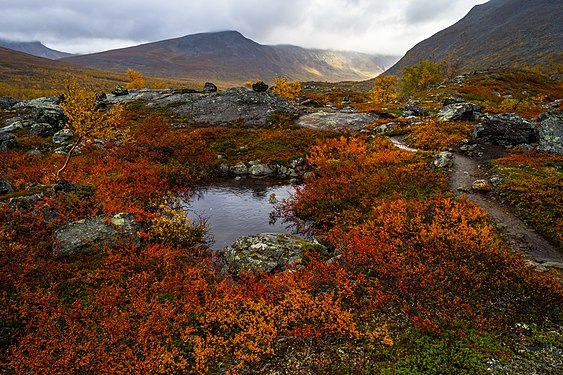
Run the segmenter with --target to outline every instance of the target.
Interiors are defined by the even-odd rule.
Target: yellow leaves
[[[274,87],[272,88],[272,92],[286,99],[290,100],[294,100],[300,95],[301,91],[301,84],[297,81],[290,83],[286,78],[280,77],[275,77],[273,81],[274,81]]]
[[[127,74],[129,81],[126,85],[127,90],[128,89],[140,89],[145,87],[145,80],[141,73],[138,71],[133,70],[132,68],[128,68],[127,73]]]
[[[379,104],[385,104],[397,99],[398,97],[397,91],[398,87],[399,77],[392,75],[387,76],[379,76],[375,78],[373,87],[369,94],[370,98],[374,103]]]

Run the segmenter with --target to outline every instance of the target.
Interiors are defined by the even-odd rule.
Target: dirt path
[[[454,193],[459,196],[466,196],[471,201],[482,207],[497,224],[497,227],[514,250],[520,252],[528,258],[536,266],[540,269],[545,269],[549,267],[563,269],[563,252],[548,242],[525,223],[517,217],[507,208],[499,204],[489,197],[471,190],[472,182],[483,177],[483,174],[477,161],[460,154],[454,154],[454,159],[453,170],[449,179],[450,186]]]

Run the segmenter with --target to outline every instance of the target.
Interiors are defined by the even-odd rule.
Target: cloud
[[[39,40],[53,48],[82,53],[97,51],[177,37],[198,32],[229,30],[238,30],[248,37],[262,44],[293,44],[308,47],[354,50],[375,53],[402,54],[416,43],[460,19],[474,5],[485,0],[435,0],[431,2],[423,0],[185,0],[95,0],[50,0],[9,0],[2,8],[2,22],[0,26],[0,37],[15,40]]]

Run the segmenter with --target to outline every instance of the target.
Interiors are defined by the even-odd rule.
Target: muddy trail
[[[476,180],[485,178],[485,174],[479,161],[455,152],[453,162],[453,169],[449,179],[450,187],[456,195],[463,196],[483,208],[496,223],[497,227],[505,239],[515,251],[522,253],[536,267],[542,271],[552,267],[563,271],[563,252],[546,240],[533,229],[520,219],[506,207],[487,194],[482,194],[472,190],[472,183]]]

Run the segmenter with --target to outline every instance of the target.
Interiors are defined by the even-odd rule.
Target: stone
[[[244,163],[240,162],[235,165],[230,167],[229,170],[230,173],[234,175],[247,175],[248,173],[248,168]]]
[[[64,193],[64,194],[76,191],[77,189],[76,185],[75,185],[68,181],[63,179],[61,179],[54,185],[53,189],[54,193]]]
[[[463,103],[466,101],[463,98],[459,97],[447,97],[449,98],[445,98],[442,102],[442,106],[444,107],[452,104]]]
[[[444,106],[438,113],[436,118],[440,121],[470,121],[474,120],[475,112],[480,112],[480,106],[470,103],[455,103]]]
[[[218,89],[216,85],[210,82],[206,82],[204,85],[203,92],[206,93],[212,93],[217,92]]]
[[[54,144],[60,144],[65,143],[71,140],[73,136],[72,130],[68,129],[62,129],[54,134],[52,139]]]
[[[494,189],[490,182],[486,181],[488,180],[478,179],[480,180],[475,180],[472,184],[472,189],[476,191],[484,192],[488,192]]]
[[[253,82],[252,87],[253,91],[258,92],[265,92],[268,90],[269,86],[265,83],[262,81],[258,81],[254,83]]]
[[[379,118],[376,114],[366,113],[354,113],[328,112],[322,111],[305,115],[299,118],[298,123],[299,126],[318,130],[361,130]]]
[[[36,123],[31,126],[30,131],[30,135],[34,136],[47,137],[51,136],[55,134],[56,130],[51,124],[47,123]]]
[[[66,116],[64,112],[61,108],[57,107],[54,108],[50,107],[32,107],[31,118],[32,122],[37,123],[45,123],[51,125],[55,132],[63,128],[67,120]]]
[[[240,274],[241,272],[270,273],[280,270],[285,270],[300,263],[305,249],[314,246],[320,246],[318,243],[309,241],[289,234],[262,233],[254,236],[244,236],[237,239],[230,245],[219,251],[225,262],[227,270],[233,274]]]
[[[9,97],[0,97],[0,109],[6,110],[11,109],[14,105],[18,103],[19,101],[13,98]]]
[[[179,90],[181,94],[190,94],[197,93],[197,90],[189,88],[182,88]]]
[[[120,213],[110,216],[103,215],[86,218],[75,222],[66,224],[56,231],[53,247],[54,254],[58,256],[69,256],[93,253],[99,251],[108,246],[114,246],[120,239],[124,240],[132,238],[138,243],[138,233],[141,229],[140,225],[136,223],[134,214],[124,213]]]
[[[447,151],[443,151],[436,155],[434,157],[432,164],[435,168],[449,168],[453,166],[453,155],[451,152]]]
[[[345,95],[347,96],[344,96],[342,101],[341,104],[343,105],[347,105],[351,104],[351,101],[349,95]]]
[[[538,117],[538,121],[541,124],[538,129],[539,133],[539,144],[537,149],[544,152],[560,154],[563,155],[563,111],[553,111],[551,112],[542,114]]]
[[[13,117],[15,118],[6,119],[1,122],[7,126],[0,128],[0,133],[11,132],[18,130],[23,129],[24,126],[21,118],[19,117]]]
[[[507,147],[512,147],[519,144],[526,143],[530,144],[538,141],[539,137],[537,129],[528,121],[524,119],[520,116],[515,114],[485,114],[482,119],[481,123],[475,125],[472,135],[474,139],[482,140],[490,143]]]
[[[119,85],[117,85],[111,92],[113,95],[118,96],[124,96],[129,94],[129,91],[125,88]]]
[[[429,113],[427,109],[423,107],[416,105],[414,101],[413,103],[407,103],[407,104],[403,109],[402,107],[403,113],[403,117],[417,116],[420,117],[424,116],[428,116]]]
[[[11,147],[15,145],[17,137],[13,134],[12,133],[8,133],[0,132],[0,151],[6,151]]]
[[[251,165],[248,169],[248,174],[249,174],[256,177],[261,176],[269,176],[275,174],[275,173],[267,164],[263,164],[259,163],[261,164],[257,164]]]
[[[314,107],[318,107],[322,105],[317,101],[318,100],[313,99],[306,99],[299,104],[303,106]]]
[[[6,194],[10,193],[15,191],[14,190],[12,186],[9,182],[9,181],[3,178],[0,178],[0,195]]]

